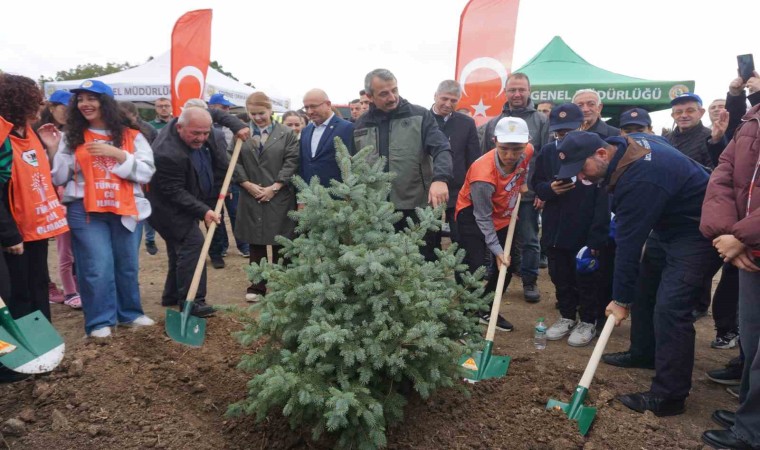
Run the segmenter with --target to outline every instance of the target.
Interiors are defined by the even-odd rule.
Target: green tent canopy
[[[569,103],[577,90],[591,88],[599,92],[604,108],[603,113],[605,117],[617,118],[622,111],[635,106],[651,111],[656,111],[670,108],[670,100],[685,92],[694,92],[695,81],[652,81],[618,74],[597,67],[589,63],[569,47],[559,36],[555,36],[542,50],[523,66],[513,72],[525,73],[530,79],[532,99],[535,105],[542,101],[551,101],[556,104]]]

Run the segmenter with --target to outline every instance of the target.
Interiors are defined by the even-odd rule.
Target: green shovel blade
[[[46,373],[52,371],[62,360],[65,349],[65,345],[61,337],[52,325],[40,311],[36,311],[21,318],[13,320],[7,308],[0,308],[0,339],[18,347],[13,352],[0,356],[0,362],[9,369],[19,373],[32,374]]]
[[[480,351],[473,355],[463,357],[460,361],[460,365],[467,371],[466,380],[472,383],[491,378],[499,378],[504,377],[507,373],[511,359],[509,356],[496,356],[492,355],[493,341],[487,341],[484,350]]]
[[[193,347],[202,347],[205,337],[206,319],[195,317],[190,314],[193,302],[186,301],[185,306],[182,312],[169,309],[166,310],[165,329],[168,336],[176,342]]]
[[[569,419],[577,421],[580,433],[585,436],[588,432],[594,420],[598,408],[582,406],[589,390],[582,386],[577,386],[569,404],[552,399],[548,401],[546,408],[548,410],[559,408],[567,415]]]

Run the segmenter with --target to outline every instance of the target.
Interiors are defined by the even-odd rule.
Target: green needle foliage
[[[291,426],[310,426],[315,441],[325,432],[331,433],[338,448],[374,449],[386,446],[386,426],[402,419],[407,396],[413,390],[425,399],[438,387],[463,386],[459,357],[479,350],[483,343],[475,312],[487,309],[483,298],[482,269],[473,274],[464,273],[463,251],[457,252],[455,245],[437,253],[438,261],[426,263],[419,251],[426,230],[439,228],[442,209],[418,209],[419,223],[409,221],[404,232],[395,233],[393,224],[402,218],[388,199],[393,174],[383,173],[383,158],[372,158],[370,146],[351,157],[342,142],[336,138],[337,156],[344,182],[332,181],[329,189],[321,186],[315,176],[308,185],[301,178],[294,181],[305,209],[291,214],[297,222],[297,237],[293,240],[279,239],[285,258],[272,266],[265,262],[248,268],[251,281],[267,280],[269,293],[242,315],[245,327],[237,336],[244,345],[264,342],[255,353],[243,356],[239,368],[255,374],[248,384],[248,398],[230,406],[228,414],[256,414],[260,421],[277,409],[290,419]],[[454,273],[459,272],[464,286],[455,283]]]

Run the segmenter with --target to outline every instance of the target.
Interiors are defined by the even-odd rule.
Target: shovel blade
[[[9,369],[19,373],[32,374],[48,373],[57,367],[63,358],[65,349],[65,345],[61,337],[52,325],[40,311],[36,311],[21,318],[14,320],[17,330],[11,330],[13,334],[4,326],[0,327],[0,340],[5,341],[16,347],[14,351],[0,356],[0,362]],[[20,334],[24,339],[17,339],[16,333]]]
[[[568,416],[568,418],[577,422],[581,434],[585,436],[589,430],[596,416],[597,408],[583,406],[583,402],[587,394],[587,389],[578,385],[570,403],[566,403],[553,399],[549,400],[546,407],[547,410],[560,409]]]
[[[187,314],[183,325],[183,312],[167,309],[166,311],[165,328],[166,334],[173,340],[179,343],[193,347],[200,347],[204,344],[206,325],[206,320]]]
[[[509,356],[495,356],[491,354],[493,343],[492,341],[487,341],[483,351],[478,352],[474,355],[464,357],[460,362],[460,366],[467,370],[467,374],[465,380],[472,383],[487,379],[504,377],[507,373],[511,359]]]

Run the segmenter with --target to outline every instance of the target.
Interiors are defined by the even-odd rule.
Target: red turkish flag
[[[172,34],[171,59],[171,96],[173,113],[175,117],[181,113],[181,109],[185,102],[192,98],[203,98],[204,86],[210,59],[210,48],[212,9],[189,11],[176,21]]]
[[[519,0],[470,0],[463,10],[460,20],[460,24],[455,78],[463,86],[463,94],[458,107],[469,107],[478,126],[499,114],[506,100],[504,89],[507,77],[511,69]]]

